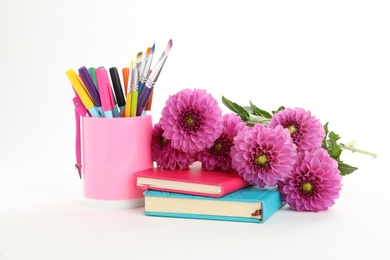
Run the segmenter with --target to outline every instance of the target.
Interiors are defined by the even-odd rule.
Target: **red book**
[[[189,169],[173,170],[158,168],[156,168],[152,168],[133,173],[136,179],[136,185],[141,187],[145,190],[155,190],[187,194],[214,197],[221,197],[225,195],[248,186],[251,185],[235,172],[213,171],[204,170],[197,167],[192,167]]]

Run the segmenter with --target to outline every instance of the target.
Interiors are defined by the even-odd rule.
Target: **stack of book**
[[[152,168],[134,173],[137,186],[144,189],[145,203],[144,215],[151,216],[172,217],[202,219],[263,223],[266,220],[284,205],[279,192],[274,188],[261,188],[251,185],[236,173],[204,170],[197,166],[189,169],[176,170],[171,170],[159,168]]]

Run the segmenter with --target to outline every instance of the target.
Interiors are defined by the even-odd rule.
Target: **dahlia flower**
[[[261,124],[257,124],[251,128],[248,127],[248,130],[240,131],[234,139],[234,145],[231,149],[232,167],[247,181],[252,184],[256,184],[260,187],[271,186],[275,186],[278,181],[288,176],[291,171],[296,159],[296,147],[293,143],[288,130],[279,125],[274,128],[268,128]]]
[[[206,90],[198,89],[193,90],[185,89],[169,97],[162,111],[162,116],[160,120],[160,125],[164,131],[163,136],[167,139],[171,140],[171,146],[175,149],[181,150],[187,153],[196,153],[212,146],[217,138],[221,135],[223,127],[223,122],[222,111],[217,102]]]
[[[342,185],[341,183],[342,177],[339,170],[337,161],[330,157],[327,151],[323,148],[319,148],[308,151],[304,151],[298,152],[297,161],[291,174],[285,179],[278,182],[278,190],[280,191],[282,198],[293,210],[300,211],[309,211],[314,212],[327,210],[330,207],[335,203],[335,199],[339,197],[339,193]]]
[[[272,128],[278,125],[280,125],[288,129],[290,133],[294,143],[296,144],[298,150],[308,150],[312,148],[316,148],[321,147],[321,143],[325,136],[325,131],[322,125],[319,120],[312,116],[310,111],[306,111],[301,108],[287,108],[280,111],[272,116],[271,120],[267,126]]]
[[[246,123],[243,122],[240,117],[235,114],[225,114],[223,117],[223,130],[221,134],[214,142],[213,146],[207,148],[202,151],[198,153],[198,159],[202,164],[202,168],[209,170],[234,171],[232,170],[231,163],[232,160],[230,154],[231,147],[233,146],[233,139],[237,134],[240,130],[246,127]]]
[[[162,136],[164,132],[159,123],[156,123],[153,129],[151,145],[152,153],[152,160],[156,162],[157,166],[167,169],[174,170],[184,169],[189,167],[196,159],[194,155],[186,153],[182,151],[172,148],[171,141]]]

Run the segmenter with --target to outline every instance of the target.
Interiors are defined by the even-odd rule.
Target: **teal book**
[[[260,188],[256,186],[250,186],[233,192],[218,198],[162,191],[152,190],[147,190],[144,192],[145,202],[145,207],[144,214],[148,216],[187,218],[230,221],[247,222],[261,223],[265,221],[281,208],[285,204],[281,199],[279,191],[275,188]]]

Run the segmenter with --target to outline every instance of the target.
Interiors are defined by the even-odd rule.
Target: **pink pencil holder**
[[[104,118],[82,117],[82,152],[83,156],[84,204],[91,207],[113,209],[124,209],[140,207],[144,206],[143,190],[136,187],[134,172],[153,167],[151,154],[152,120],[151,115],[143,116],[124,118]]]

